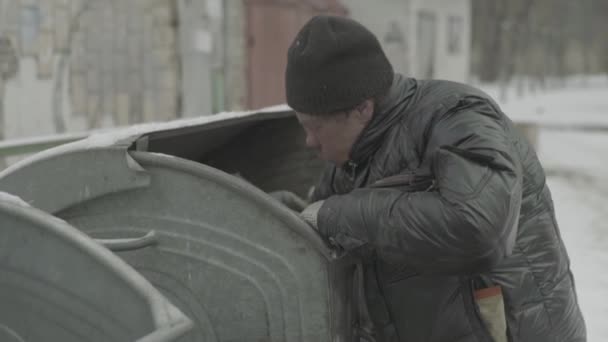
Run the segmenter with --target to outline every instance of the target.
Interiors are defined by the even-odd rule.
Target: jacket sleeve
[[[515,139],[508,125],[494,110],[465,110],[446,114],[437,121],[431,131],[424,158],[432,158],[432,169],[436,182],[436,190],[428,192],[404,192],[398,189],[378,189],[368,188],[358,189],[348,194],[328,198],[318,213],[320,233],[346,250],[352,250],[363,245],[374,248],[379,256],[404,264],[421,273],[448,274],[478,273],[490,269],[513,250],[521,203],[522,184],[522,173],[519,160],[515,154]]]

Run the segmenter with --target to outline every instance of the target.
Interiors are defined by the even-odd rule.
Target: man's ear
[[[361,122],[365,125],[370,122],[373,116],[374,112],[374,100],[372,99],[368,99],[361,103],[358,107],[358,117]]]

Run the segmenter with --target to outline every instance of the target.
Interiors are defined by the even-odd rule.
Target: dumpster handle
[[[105,247],[112,251],[126,251],[135,250],[143,248],[154,245],[158,242],[157,240],[157,236],[155,231],[150,231],[145,235],[141,237],[135,238],[129,238],[107,239],[95,239],[95,241],[101,244]]]

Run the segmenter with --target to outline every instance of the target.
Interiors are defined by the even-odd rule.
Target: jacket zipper
[[[356,175],[356,171],[357,165],[356,163],[352,161],[348,161],[347,163],[348,171],[349,171],[348,174],[349,179],[351,182],[355,180]]]

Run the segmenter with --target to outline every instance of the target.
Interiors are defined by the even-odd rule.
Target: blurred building
[[[285,102],[284,79],[284,73],[287,61],[287,50],[299,29],[314,15],[323,14],[346,15],[347,11],[338,0],[243,0],[241,1],[225,1],[226,11],[225,19],[226,31],[225,41],[227,45],[226,54],[227,107],[231,109],[238,108],[258,108],[271,105]]]
[[[5,130],[9,138],[128,124],[145,121],[162,121],[179,116],[180,92],[180,63],[177,47],[177,5],[170,1],[138,0],[121,1],[111,0],[2,0],[0,10],[1,22],[0,31],[12,41],[19,55],[19,74],[5,82]]]
[[[226,55],[226,92],[226,107],[231,108],[256,108],[284,102],[283,74],[286,63],[286,49],[302,24],[315,14],[328,13],[349,16],[361,22],[377,35],[396,71],[411,76],[422,78],[439,78],[464,82],[468,80],[470,63],[471,9],[471,0],[383,0],[379,1],[357,0],[246,0],[242,1],[227,1],[225,20],[227,29],[225,42],[230,53]]]
[[[11,43],[11,48],[2,50],[15,51],[18,61],[15,73],[7,73],[2,82],[4,118],[0,124],[6,138],[13,138],[57,133],[211,114],[220,111],[262,107],[284,102],[284,71],[286,64],[286,50],[299,28],[314,15],[324,13],[351,16],[369,27],[379,38],[397,72],[421,78],[440,78],[465,81],[469,74],[470,26],[470,0],[240,0],[0,0],[0,37]]]
[[[414,77],[426,79],[434,78],[464,82],[468,80],[469,74],[471,39],[471,0],[391,0],[375,1],[372,6],[368,0],[341,0],[349,11],[349,15],[371,29],[378,37],[394,67],[395,71]]]

